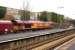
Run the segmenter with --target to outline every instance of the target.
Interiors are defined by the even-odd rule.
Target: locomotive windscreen
[[[17,24],[17,21],[13,20],[10,21],[15,25]]]

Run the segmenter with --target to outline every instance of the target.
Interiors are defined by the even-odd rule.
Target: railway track
[[[40,46],[36,47],[30,50],[53,50],[57,47],[70,40],[75,37],[75,34],[72,34],[72,35],[61,38],[53,41],[50,41]]]
[[[50,43],[51,44],[51,42],[52,42],[71,35],[73,35],[75,31],[74,31],[75,29],[58,29],[58,30],[57,29],[54,29],[55,30],[41,31],[40,33],[38,30],[37,33],[36,32],[32,32],[32,33],[25,33],[25,34],[11,34],[12,35],[0,36],[0,37],[2,37],[3,39],[0,39],[0,50],[6,50],[7,49],[7,50],[38,50],[39,49],[39,50],[44,50],[45,49],[46,50],[46,49],[48,50],[48,49],[53,49],[54,47],[57,47],[52,45],[51,48],[50,48],[50,46],[48,46],[45,48],[42,47],[42,49],[39,49],[39,47],[43,46],[44,44]],[[74,36],[72,36],[71,38],[69,38],[70,39],[73,38]],[[10,36],[8,37],[8,36]],[[52,46],[53,46],[53,47]],[[48,48],[47,48],[48,47]],[[37,49],[38,48],[38,49]]]
[[[69,40],[73,38],[74,36],[75,38],[75,34],[71,34],[73,33],[71,32],[68,34],[67,35],[64,31],[65,34],[62,34],[56,35],[53,37],[45,41],[39,42],[41,43],[36,44],[37,46],[33,48],[31,46],[31,50],[52,50],[56,47]],[[28,50],[29,50],[29,49],[28,48]]]

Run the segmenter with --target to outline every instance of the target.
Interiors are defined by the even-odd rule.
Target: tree
[[[30,20],[30,11],[25,10],[27,11],[24,10],[21,10],[20,14],[21,12],[21,20]]]
[[[55,22],[57,22],[57,14],[53,12],[51,12],[51,20]]]
[[[64,21],[64,15],[60,15],[60,23],[63,23]]]
[[[38,20],[44,21],[48,21],[47,15],[47,11],[43,11],[43,13],[42,11],[40,15],[38,15]]]
[[[6,13],[6,7],[4,7],[0,6],[0,18],[4,18],[4,17]]]
[[[56,14],[58,13],[51,12],[51,20],[58,23],[62,23],[64,20],[64,15]]]
[[[22,6],[23,10],[20,11],[21,16],[21,20],[30,20],[30,16],[29,5],[29,1],[28,0],[26,1],[24,0],[23,3],[23,8]]]

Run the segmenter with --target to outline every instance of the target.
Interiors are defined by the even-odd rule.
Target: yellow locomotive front
[[[47,27],[44,25],[48,25],[41,21],[35,21],[33,22],[32,23],[32,27],[31,25],[32,29],[43,29]]]

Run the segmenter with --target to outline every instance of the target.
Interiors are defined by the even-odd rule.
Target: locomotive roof
[[[11,23],[11,21],[7,20],[0,20],[0,23]]]
[[[31,20],[28,21],[16,20],[18,23],[37,23],[35,22],[40,23],[42,21],[29,21]]]
[[[16,20],[18,24],[19,23],[47,23],[51,24],[55,22],[49,21],[46,22],[42,21],[34,21],[30,20],[28,21]],[[0,20],[0,23],[13,23],[9,20]]]
[[[46,21],[48,22],[40,21],[34,21],[30,20],[28,21],[16,20],[18,23],[54,23],[51,21]]]

